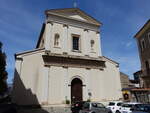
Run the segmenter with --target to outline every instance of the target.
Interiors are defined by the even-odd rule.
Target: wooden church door
[[[76,78],[72,80],[71,85],[71,102],[73,103],[77,101],[82,101],[82,81],[80,79]]]

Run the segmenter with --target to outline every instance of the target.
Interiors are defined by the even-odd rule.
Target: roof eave
[[[134,36],[134,38],[139,38],[141,35],[142,30],[143,31],[146,26],[150,24],[150,18],[144,25]]]
[[[38,40],[36,47],[37,48],[38,48],[42,37],[45,30],[45,23],[43,23],[42,27]]]
[[[47,17],[48,13],[49,15],[51,11],[56,11],[54,10],[58,11],[56,10],[62,10],[69,9],[67,10],[71,9],[69,10],[73,9],[75,10],[75,9],[80,12],[86,15],[95,21],[96,21],[97,24],[94,24],[100,26],[103,24],[99,21],[97,20],[96,19],[85,12],[78,8],[64,8],[62,9],[55,9],[45,10],[45,14]],[[76,20],[76,19],[75,18],[75,20]]]
[[[39,51],[44,51],[46,49],[44,48],[40,48],[32,50],[31,50],[18,53],[15,53],[15,58],[20,55],[23,55],[36,52]]]
[[[75,18],[68,17],[61,15],[53,13],[49,13],[46,15],[51,15],[60,17],[68,19],[77,21],[82,22],[86,24],[88,24],[100,27],[102,25],[99,23],[93,23],[84,21],[77,19],[73,19]]]

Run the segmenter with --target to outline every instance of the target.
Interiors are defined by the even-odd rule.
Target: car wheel
[[[121,112],[117,110],[116,113],[121,113]]]

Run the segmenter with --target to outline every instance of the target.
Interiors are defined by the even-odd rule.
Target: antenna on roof
[[[77,8],[77,4],[76,0],[75,0],[73,4],[73,7],[76,8]]]

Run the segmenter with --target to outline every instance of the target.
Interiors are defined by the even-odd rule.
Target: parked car
[[[9,103],[1,103],[0,106],[0,113],[17,113],[16,105]]]
[[[126,103],[122,104],[121,110],[120,108],[121,113],[132,113],[132,112],[131,108],[134,108],[135,105],[140,105],[142,103],[133,103],[129,102],[131,103]]]
[[[79,113],[112,113],[112,111],[104,106],[103,104],[94,102],[85,102],[83,105],[82,111],[81,109]]]
[[[79,101],[76,102],[71,105],[71,109],[72,113],[79,113],[79,112],[82,108],[84,103],[86,102],[84,101],[77,102]]]
[[[106,107],[108,108],[114,113],[121,113],[120,110],[121,110],[121,106],[123,103],[124,102],[116,101],[114,102],[109,102],[108,106]]]
[[[150,113],[150,104],[139,104],[135,105],[135,106],[131,108],[132,113]]]

